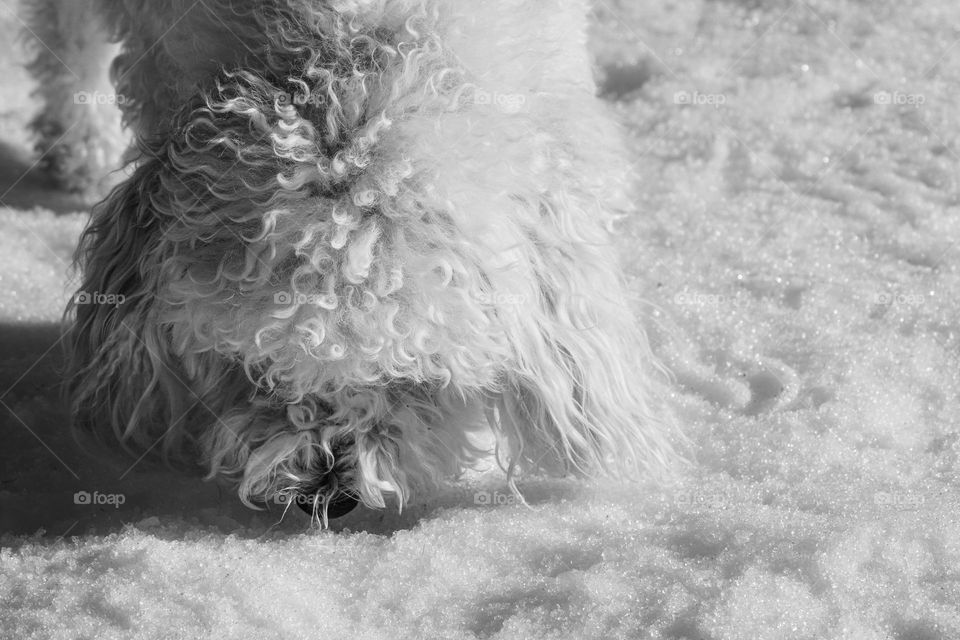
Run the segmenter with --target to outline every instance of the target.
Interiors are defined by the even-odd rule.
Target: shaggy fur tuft
[[[469,436],[484,416],[500,438],[499,456],[511,479],[519,472],[662,474],[674,459],[672,422],[650,404],[653,359],[626,301],[606,229],[613,215],[627,210],[625,168],[617,130],[594,96],[583,35],[586,6],[568,0],[475,2],[468,0],[129,1],[103,4],[98,16],[124,46],[112,69],[125,119],[137,135],[130,176],[97,205],[76,256],[84,275],[77,301],[112,295],[120,304],[71,304],[69,393],[77,426],[96,432],[105,429],[135,452],[155,451],[234,482],[248,504],[315,489],[320,477],[375,508],[392,495],[400,502],[461,470],[481,455]]]

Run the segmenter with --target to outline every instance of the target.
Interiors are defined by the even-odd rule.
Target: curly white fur
[[[302,490],[333,467],[339,488],[378,508],[391,493],[401,504],[415,492],[465,468],[480,452],[470,443],[471,415],[484,414],[501,438],[500,455],[511,479],[517,471],[662,473],[674,458],[672,422],[650,404],[653,358],[626,302],[606,228],[613,212],[626,207],[625,168],[617,130],[593,94],[583,32],[586,6],[569,0],[475,2],[471,0],[399,0],[129,1],[102,6],[107,25],[125,43],[113,72],[138,144],[132,175],[97,206],[77,254],[85,276],[80,291],[123,295],[120,305],[74,304],[68,388],[78,426],[96,430],[109,425],[120,440],[139,452],[158,447],[169,458],[201,464],[211,476],[232,479],[247,503]]]

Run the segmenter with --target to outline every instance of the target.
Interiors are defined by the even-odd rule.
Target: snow
[[[248,511],[216,486],[131,462],[83,454],[71,441],[56,393],[56,323],[69,291],[68,254],[84,219],[67,197],[51,194],[35,171],[0,198],[11,207],[0,211],[0,423],[4,436],[0,456],[0,638],[588,638],[922,640],[960,637],[960,488],[957,481],[960,312],[957,203],[960,64],[955,49],[960,8],[946,0],[919,3],[767,0],[597,1],[593,41],[601,87],[628,126],[643,214],[621,222],[618,234],[638,308],[648,316],[653,347],[675,373],[671,397],[693,443],[692,464],[675,488],[530,479],[520,485],[531,507],[515,504],[497,476],[479,476],[397,512],[356,511],[327,532],[310,531],[298,514]],[[12,67],[3,95],[4,191],[30,164],[22,148],[24,78]],[[100,504],[74,504],[76,491],[88,491]]]

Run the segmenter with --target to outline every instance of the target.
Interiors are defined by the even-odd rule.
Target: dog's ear
[[[159,187],[157,159],[142,161],[130,179],[115,188],[94,210],[90,222],[82,235],[75,257],[75,265],[83,273],[82,282],[65,311],[66,389],[75,429],[121,445],[137,453],[153,450],[183,460],[183,450],[191,447],[186,427],[193,409],[180,365],[170,353],[163,330],[153,319],[160,276],[154,254],[159,248],[161,219],[152,212],[152,197]]]

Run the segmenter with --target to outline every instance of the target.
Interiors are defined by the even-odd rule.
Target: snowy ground
[[[958,164],[960,125],[960,8],[950,0],[907,3],[894,0],[598,0],[593,42],[603,91],[629,125],[643,214],[623,222],[620,236],[639,310],[648,315],[655,349],[675,373],[674,401],[694,444],[694,463],[682,486],[670,489],[530,480],[522,486],[533,508],[505,504],[506,490],[492,479],[479,486],[457,485],[400,515],[357,511],[329,532],[308,532],[303,519],[248,511],[211,485],[80,453],[70,440],[56,397],[56,322],[68,289],[65,262],[84,219],[71,198],[50,190],[35,172],[14,184],[30,164],[22,125],[31,106],[10,52],[0,53],[6,79],[0,93],[0,229],[0,430],[0,532],[0,638],[292,638],[321,637],[789,639],[922,640],[960,638],[960,426],[958,422],[960,307]],[[123,505],[76,505],[76,491],[123,496]],[[14,22],[0,1],[1,34],[10,42]]]

